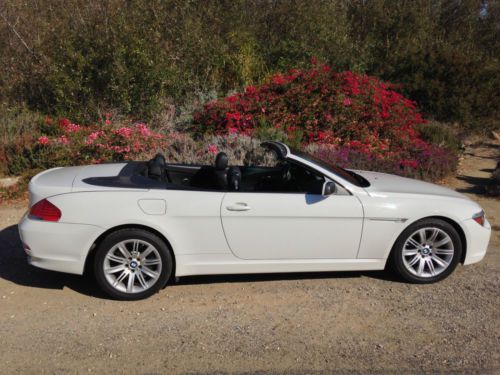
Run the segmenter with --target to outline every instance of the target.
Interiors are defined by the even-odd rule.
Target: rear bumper
[[[98,226],[81,224],[74,224],[39,221],[30,219],[25,215],[19,224],[19,232],[23,245],[28,256],[28,262],[34,266],[49,270],[78,274],[83,274],[85,262],[86,258],[91,247],[95,240],[104,230]]]
[[[472,219],[469,219],[462,222],[467,235],[467,251],[465,260],[463,265],[467,265],[479,262],[483,259],[486,253],[488,246],[491,234],[491,228],[490,224],[486,219],[483,227],[477,223]]]

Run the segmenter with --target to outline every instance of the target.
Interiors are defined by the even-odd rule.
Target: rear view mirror
[[[336,191],[336,185],[334,182],[330,181],[325,181],[322,188],[322,195],[325,196],[331,195],[335,193]]]

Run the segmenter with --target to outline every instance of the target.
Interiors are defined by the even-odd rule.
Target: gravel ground
[[[0,206],[0,353],[1,373],[162,373],[287,373],[291,374],[350,373],[500,373],[500,201],[482,196],[482,186],[495,162],[495,144],[474,149],[462,161],[459,177],[447,180],[446,184],[467,193],[482,205],[494,227],[489,252],[483,262],[467,267],[459,266],[453,275],[441,283],[423,286],[404,284],[383,272],[205,277],[186,277],[149,299],[138,302],[120,302],[104,299],[91,279],[36,269],[26,264],[15,225],[25,210],[25,203]]]

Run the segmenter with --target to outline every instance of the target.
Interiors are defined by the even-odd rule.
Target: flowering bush
[[[109,114],[97,124],[82,126],[67,119],[54,120],[48,117],[30,134],[25,133],[11,142],[0,144],[0,171],[19,176],[27,171],[58,166],[130,160],[145,160],[160,151],[172,162],[212,164],[215,155],[220,151],[227,152],[233,164],[244,164],[267,161],[259,151],[257,139],[273,139],[285,141],[295,147],[305,149],[320,158],[351,168],[381,170],[408,176],[434,180],[443,177],[455,168],[457,158],[451,147],[443,148],[439,144],[451,144],[451,133],[436,131],[441,124],[427,124],[413,103],[396,91],[396,87],[372,77],[349,72],[335,73],[326,65],[313,65],[309,70],[292,70],[285,74],[276,74],[260,87],[250,86],[243,91],[220,100],[207,103],[202,110],[194,114],[192,129],[197,138],[190,133],[156,132],[143,123],[132,124],[114,121]]]
[[[15,153],[8,150],[4,153],[11,174],[20,174],[29,169],[42,169],[57,166],[99,163],[106,161],[120,161],[141,158],[151,155],[166,148],[171,140],[164,135],[154,132],[142,123],[125,126],[121,124],[114,124],[109,115],[102,123],[84,126],[76,124],[65,118],[55,121],[50,118],[46,118],[44,123],[39,130],[39,134],[33,137],[29,143],[25,143],[21,149],[16,149]]]
[[[402,160],[402,161],[379,158],[375,158],[369,154],[351,148],[347,146],[336,146],[325,144],[312,143],[306,146],[305,151],[315,157],[324,161],[338,165],[345,168],[364,170],[372,170],[376,171],[396,174],[412,178],[418,178],[428,180],[437,180],[453,172],[455,168],[456,160],[455,155],[435,145],[430,145],[425,152],[417,156],[417,160]]]
[[[270,135],[274,138],[282,138],[296,147],[304,147],[313,143],[331,146],[340,154],[359,155],[356,159],[363,159],[369,168],[381,165],[394,165],[389,169],[408,175],[419,175],[419,171],[426,170],[436,154],[444,156],[437,159],[455,165],[454,158],[445,151],[422,140],[415,126],[425,123],[415,104],[396,91],[396,86],[381,81],[377,78],[350,72],[335,73],[327,65],[313,65],[309,70],[292,70],[285,74],[276,74],[260,87],[249,86],[245,90],[220,100],[207,103],[202,110],[194,114],[194,131],[199,134],[211,134]],[[437,171],[438,176],[445,174]]]
[[[228,155],[231,165],[270,165],[274,163],[273,156],[266,152],[260,145],[261,141],[257,139],[246,136],[227,135],[221,136],[213,136],[209,135],[200,140],[196,140],[187,133],[177,133],[173,138],[168,148],[164,151],[166,159],[170,162],[175,163],[202,164],[214,164],[215,156],[220,150],[224,152]]]
[[[73,123],[69,120],[64,118],[59,120],[57,125],[53,125],[52,132],[53,136],[49,137],[44,135],[38,138],[39,148],[48,148],[56,152],[69,149],[73,152],[72,163],[79,164],[83,162],[98,163],[105,161],[121,161],[135,158],[147,152],[151,153],[156,150],[166,148],[167,142],[164,135],[151,131],[144,123],[139,123],[129,126],[122,126],[113,124],[108,115],[103,124],[99,124],[87,126],[82,126]],[[52,123],[47,121],[48,126]]]
[[[177,163],[212,164],[216,154],[220,151],[226,152],[234,164],[269,163],[269,157],[260,147],[260,142],[247,136],[228,135],[224,136],[207,136],[200,140],[194,140],[190,134],[176,132],[160,133],[153,131],[143,123],[128,125],[113,122],[109,116],[99,124],[83,126],[64,118],[57,121],[47,118],[36,130],[31,138],[18,145],[10,145],[1,152],[0,164],[7,165],[7,169],[10,174],[31,176],[36,172],[50,167],[131,160],[146,160],[161,151],[169,162]]]

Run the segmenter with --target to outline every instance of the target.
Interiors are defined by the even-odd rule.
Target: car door
[[[211,191],[181,190],[166,189],[162,190],[152,189],[149,198],[137,203],[143,212],[148,207],[154,209],[162,203],[165,211],[163,215],[151,217],[159,226],[171,243],[175,250],[176,256],[180,255],[226,253],[231,253],[224,235],[220,217],[220,206],[224,195],[223,191]],[[150,215],[158,215],[158,212],[151,212]],[[154,197],[158,199],[150,199]]]
[[[325,177],[302,166],[293,164],[291,172],[293,181],[288,185],[282,181],[272,184],[259,184],[262,188],[251,191],[228,192],[224,196],[221,207],[221,217],[226,238],[231,251],[238,257],[244,259],[356,259],[362,230],[363,212],[361,204],[357,198],[347,192],[324,196],[309,187],[324,182]],[[298,175],[303,175],[306,171],[314,181],[302,181],[299,187],[293,180]],[[291,173],[280,173],[281,178]],[[269,180],[270,176],[264,176],[265,181]]]

